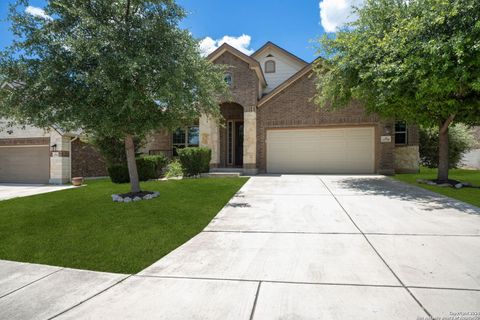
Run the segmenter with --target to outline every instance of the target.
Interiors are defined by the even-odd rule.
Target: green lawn
[[[246,178],[217,178],[213,179],[190,179],[175,181],[159,181],[142,183],[142,189],[161,192],[159,197],[152,200],[129,203],[113,203],[110,194],[128,192],[129,185],[114,185],[108,180],[87,181],[87,186],[83,187],[23,198],[0,201],[0,259],[37,263],[92,270],[125,273],[136,273],[170,252],[200,232],[247,180]]]
[[[440,187],[417,183],[417,179],[435,179],[437,174],[437,170],[422,167],[419,174],[398,174],[394,176],[394,179],[418,186],[462,201],[480,207],[480,189],[476,188],[466,188],[458,189],[446,187]],[[480,186],[480,170],[451,169],[449,174],[449,178],[452,179],[471,183],[475,186]]]

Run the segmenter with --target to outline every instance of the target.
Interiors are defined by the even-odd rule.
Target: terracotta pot
[[[84,178],[82,177],[75,177],[73,178],[72,179],[72,184],[75,186],[81,186],[83,184],[84,180]]]

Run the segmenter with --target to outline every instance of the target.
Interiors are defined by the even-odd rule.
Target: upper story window
[[[227,84],[228,86],[232,86],[233,82],[233,77],[231,73],[226,73],[224,76],[224,80]]]
[[[404,145],[408,143],[408,134],[407,125],[405,121],[397,121],[395,124],[395,144],[400,145]]]
[[[275,73],[276,71],[276,66],[275,61],[271,60],[267,60],[265,63],[265,73]]]

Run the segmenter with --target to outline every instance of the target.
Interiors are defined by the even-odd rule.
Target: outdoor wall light
[[[51,146],[51,150],[52,152],[56,152],[57,146],[57,144],[55,144]]]
[[[384,133],[385,135],[389,135],[390,134],[392,129],[391,125],[385,125],[384,128]]]

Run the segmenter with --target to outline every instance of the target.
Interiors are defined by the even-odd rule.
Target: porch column
[[[210,164],[210,168],[215,168],[219,167],[220,163],[220,149],[219,126],[216,120],[211,118],[206,115],[201,115],[199,122],[200,146],[209,148],[212,152],[212,156]]]
[[[244,143],[243,150],[244,148],[243,164],[244,172],[245,174],[254,175],[258,173],[258,170],[256,162],[257,140],[256,133],[257,129],[256,118],[256,107],[254,106],[249,108],[245,108],[244,117]]]

